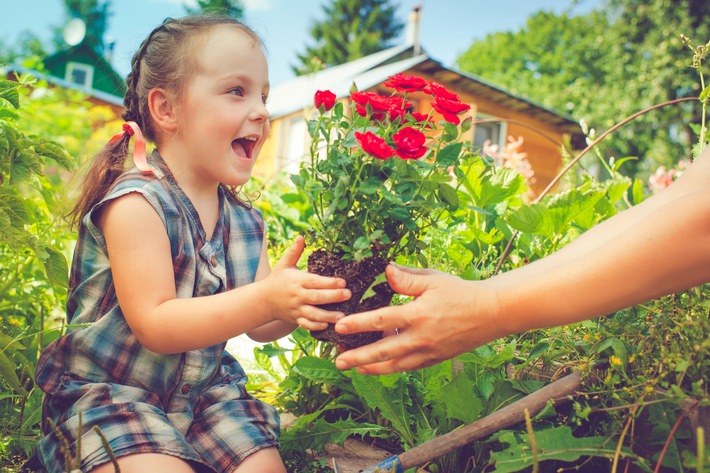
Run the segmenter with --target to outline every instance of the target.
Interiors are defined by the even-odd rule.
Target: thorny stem
[[[697,97],[685,97],[660,103],[644,109],[636,113],[617,123],[602,134],[585,148],[561,170],[542,192],[538,196],[532,203],[539,203],[542,198],[547,195],[550,191],[573,166],[588,152],[592,149],[607,136],[629,122],[649,112],[666,106],[675,105],[679,103],[691,101],[697,101]],[[493,275],[497,275],[501,268],[503,263],[512,249],[512,246],[519,232],[515,229],[494,271]]]

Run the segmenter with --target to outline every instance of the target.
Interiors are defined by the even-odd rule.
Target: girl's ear
[[[150,91],[148,95],[148,103],[152,119],[156,126],[167,133],[175,133],[177,130],[177,121],[175,112],[175,108],[169,99],[167,92],[163,89],[156,88]]]

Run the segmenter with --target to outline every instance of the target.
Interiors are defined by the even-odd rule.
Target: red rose
[[[392,136],[394,142],[396,146],[396,154],[403,159],[420,159],[426,152],[428,147],[424,146],[426,138],[422,132],[410,127],[403,128]]]
[[[428,81],[419,77],[410,76],[398,73],[393,76],[389,76],[389,81],[384,82],[384,86],[394,89],[399,92],[415,92],[424,90],[428,84]]]
[[[395,121],[398,117],[402,117],[405,113],[408,108],[412,107],[412,103],[406,100],[402,97],[396,95],[387,98],[388,103],[390,107],[389,110],[389,118],[391,122]]]
[[[438,96],[432,104],[432,108],[442,115],[447,122],[458,125],[460,122],[458,115],[470,109],[470,105],[464,103],[457,100],[451,100],[439,97]]]
[[[390,104],[388,98],[372,92],[353,92],[351,95],[351,99],[356,105],[356,112],[362,116],[367,116],[367,106],[369,105],[372,112],[371,118],[374,120],[383,120],[390,109]]]
[[[364,151],[376,158],[385,160],[394,155],[395,150],[391,147],[381,138],[371,132],[361,133],[355,131],[354,135]]]
[[[438,82],[430,81],[424,91],[432,95],[437,99],[443,99],[455,101],[460,101],[459,96],[455,93],[450,91],[443,86],[437,83]]]
[[[421,124],[422,123],[426,124],[428,126],[429,123],[433,122],[432,117],[426,114],[424,114],[417,112],[411,112],[411,114],[410,114],[415,121]]]
[[[322,91],[318,89],[314,96],[314,101],[315,107],[322,111],[328,111],[332,109],[335,103],[336,97],[334,93],[329,90]]]

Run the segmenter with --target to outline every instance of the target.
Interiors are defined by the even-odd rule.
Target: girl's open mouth
[[[232,141],[232,148],[236,155],[242,158],[248,159],[252,159],[253,151],[258,139],[257,137],[251,136],[236,139]]]

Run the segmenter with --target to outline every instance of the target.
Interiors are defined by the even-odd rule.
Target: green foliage
[[[330,112],[321,110],[317,120],[309,120],[308,125],[311,141],[309,161],[302,164],[300,172],[290,178],[312,205],[310,243],[329,252],[340,254],[345,258],[358,261],[375,253],[390,260],[399,255],[412,255],[421,252],[421,237],[428,228],[436,226],[438,220],[447,209],[453,210],[460,204],[456,187],[463,185],[453,180],[450,171],[464,175],[459,168],[463,162],[477,159],[460,140],[470,123],[470,119],[459,126],[448,123],[440,126],[406,112],[407,94],[403,97],[394,93],[389,97],[366,93],[360,94],[368,103],[362,106],[354,90],[349,112],[341,103],[336,103]],[[392,143],[396,143],[399,134],[410,132],[422,141],[416,146],[420,154],[414,159],[406,159],[396,155]],[[386,156],[367,147],[368,135],[385,149]],[[373,103],[392,108],[387,112],[373,110]]]
[[[325,19],[312,23],[310,33],[316,44],[305,47],[306,51],[298,56],[300,64],[292,68],[299,75],[315,72],[324,68],[341,64],[369,55],[389,47],[391,41],[397,37],[404,25],[396,19],[396,7],[388,0],[333,0],[323,7]]]
[[[81,94],[60,89],[49,89],[46,83],[27,77],[20,77],[18,82],[0,79],[0,387],[0,432],[3,446],[0,450],[0,470],[15,462],[17,452],[31,452],[39,435],[42,393],[34,385],[34,370],[39,351],[63,331],[65,301],[68,282],[68,254],[75,236],[63,219],[71,204],[66,197],[71,176],[85,147],[95,141],[108,139],[108,133],[100,128],[113,115],[107,108],[91,106]]]
[[[237,19],[241,19],[244,15],[244,7],[241,0],[198,0],[196,8],[194,8],[185,3],[185,9],[188,14],[213,13],[222,14]]]
[[[680,97],[697,95],[701,92],[680,38],[680,32],[696,40],[710,37],[710,3],[691,0],[608,0],[606,4],[585,15],[572,16],[541,11],[529,18],[526,25],[517,31],[495,33],[473,43],[457,60],[458,67],[492,81],[548,107],[569,113],[578,120],[584,119],[593,130],[607,130],[619,120],[649,106]],[[688,124],[700,122],[701,116],[697,107],[685,106],[660,109],[635,120],[603,141],[599,147],[605,154],[619,157],[636,156],[638,160],[627,163],[623,170],[624,174],[645,177],[660,164],[668,167],[690,155],[691,146],[698,136]]]
[[[66,21],[75,18],[81,19],[84,23],[86,28],[85,40],[94,47],[96,48],[99,53],[103,53],[106,47],[104,39],[105,34],[108,28],[108,23],[111,13],[111,0],[64,0],[67,16]],[[66,42],[61,38],[61,34],[65,25],[61,25],[56,28],[55,41],[60,48],[66,47]]]

